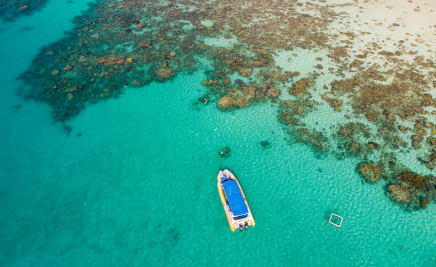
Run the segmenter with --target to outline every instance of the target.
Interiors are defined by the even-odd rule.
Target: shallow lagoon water
[[[42,12],[7,25],[0,50],[15,56],[17,64],[0,63],[2,87],[0,137],[1,206],[0,211],[0,265],[5,266],[187,266],[197,265],[220,266],[224,265],[243,266],[436,266],[434,205],[429,205],[426,210],[409,213],[404,211],[386,197],[383,187],[364,184],[354,169],[358,160],[338,161],[331,156],[318,158],[308,147],[289,143],[289,138],[276,118],[277,106],[273,104],[255,105],[243,110],[220,112],[214,104],[204,105],[195,100],[203,94],[201,83],[206,77],[202,72],[208,68],[207,62],[193,75],[179,75],[174,81],[163,84],[154,83],[147,87],[127,90],[121,97],[91,106],[67,124],[74,130],[68,136],[60,123],[52,123],[49,107],[32,102],[24,102],[14,93],[20,85],[14,78],[26,69],[40,47],[62,37],[62,31],[72,29],[71,19],[87,6],[85,2],[75,2],[59,12],[64,3],[50,3]],[[230,231],[216,188],[216,175],[221,163],[218,151],[225,146],[231,147],[231,156],[223,161],[223,166],[232,170],[241,181],[257,225],[242,233]],[[37,26],[22,34],[15,32],[24,26],[49,17],[63,23],[44,24],[44,30]],[[341,229],[330,225],[327,220],[333,211],[345,218]],[[271,143],[271,149],[264,149],[259,143],[265,139]]]

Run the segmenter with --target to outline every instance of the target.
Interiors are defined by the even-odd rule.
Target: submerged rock
[[[271,148],[271,145],[269,141],[265,140],[266,141],[262,141],[261,144],[262,148],[267,149]]]
[[[222,148],[219,152],[219,154],[222,156],[220,157],[224,157],[226,158],[230,156],[230,149],[229,147],[226,147]]]

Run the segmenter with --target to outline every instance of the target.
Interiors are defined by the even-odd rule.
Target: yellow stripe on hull
[[[232,226],[230,221],[229,214],[227,212],[226,208],[226,204],[224,196],[221,185],[220,186],[220,182],[217,183],[219,193],[224,210],[226,214],[227,219],[231,230],[233,232],[235,231],[235,227],[233,225]]]

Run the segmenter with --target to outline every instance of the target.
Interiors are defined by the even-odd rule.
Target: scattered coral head
[[[276,89],[271,89],[270,91],[269,89],[267,94],[272,97],[275,98],[279,97],[281,94],[280,90]]]
[[[124,59],[120,58],[114,58],[111,62],[112,65],[116,64],[120,65],[124,63],[125,61]]]
[[[388,186],[388,192],[389,190],[388,196],[397,202],[402,203],[406,203],[410,202],[410,191],[405,187],[398,185],[393,185],[393,184]]]
[[[430,204],[430,200],[429,199],[425,197],[421,197],[420,200],[420,204],[423,209],[426,209],[427,205]]]
[[[281,113],[280,116],[279,121],[284,124],[287,125],[294,123],[297,120],[289,114],[287,113]]]
[[[373,183],[379,181],[383,174],[382,173],[379,166],[377,164],[373,163],[361,163],[358,167],[358,172],[364,177],[367,182],[369,182]]]
[[[251,68],[242,68],[240,69],[239,70],[239,74],[244,77],[247,77],[251,75],[252,73],[252,72]]]
[[[257,67],[261,67],[267,65],[261,60],[257,60],[253,62],[253,65]]]
[[[373,121],[377,120],[377,116],[371,113],[367,113],[369,114],[366,114],[367,119]]]
[[[233,99],[231,97],[227,96],[222,96],[217,103],[218,107],[222,110],[227,110],[232,108],[233,106]]]
[[[290,94],[293,95],[299,95],[308,94],[306,87],[309,85],[310,81],[308,78],[304,78],[296,82],[293,86],[289,91]]]
[[[150,48],[151,46],[151,42],[145,41],[141,42],[139,44],[140,47],[145,48]]]
[[[230,52],[226,49],[223,48],[221,49],[216,53],[219,54],[226,54]]]
[[[331,100],[330,98],[330,105],[333,107],[338,107],[342,105],[343,103],[340,99],[336,98],[332,98]]]
[[[99,57],[101,58],[97,57],[96,59],[96,63],[97,62],[101,64],[103,64],[107,62],[107,59],[104,57]]]
[[[165,67],[163,67],[157,71],[156,74],[156,75],[159,80],[163,80],[168,78],[173,74],[173,70]]]

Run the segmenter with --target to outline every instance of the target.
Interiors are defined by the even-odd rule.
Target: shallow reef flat
[[[75,27],[65,38],[42,49],[28,70],[19,77],[26,83],[22,92],[23,97],[46,103],[52,107],[54,120],[64,122],[74,118],[88,105],[115,98],[130,87],[143,87],[153,82],[169,82],[180,73],[192,73],[200,68],[199,60],[207,59],[214,70],[205,72],[208,78],[202,82],[205,94],[197,101],[214,105],[223,112],[271,103],[277,106],[277,115],[272,119],[281,121],[292,142],[308,144],[320,157],[332,155],[340,159],[352,157],[362,160],[355,170],[361,174],[363,182],[384,186],[387,196],[407,210],[424,209],[436,199],[434,170],[436,162],[436,103],[435,98],[436,76],[434,54],[436,22],[433,14],[436,4],[417,1],[398,4],[393,1],[272,1],[123,1],[95,2],[83,15],[75,18]]]

